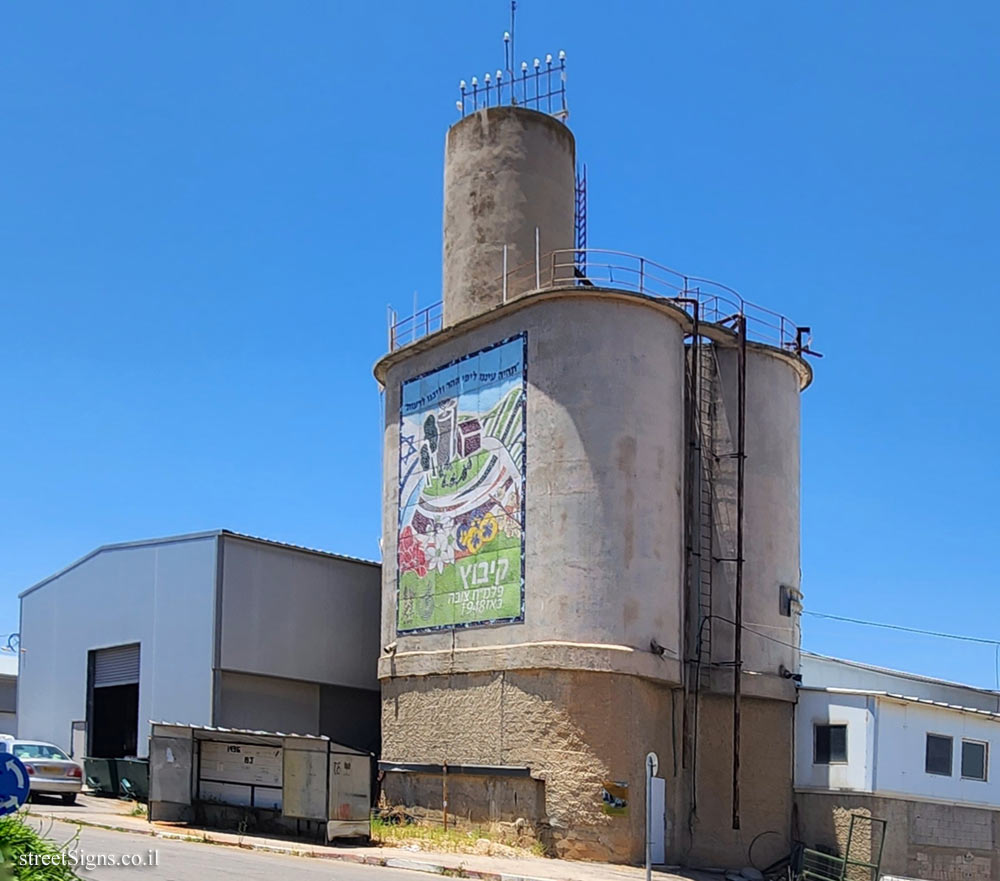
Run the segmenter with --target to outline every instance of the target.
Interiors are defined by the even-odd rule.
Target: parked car
[[[28,772],[31,796],[38,793],[60,795],[64,804],[73,804],[83,785],[83,769],[58,747],[50,743],[31,741],[15,740],[9,750],[23,762]]]

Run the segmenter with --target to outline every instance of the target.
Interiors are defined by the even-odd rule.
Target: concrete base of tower
[[[511,823],[528,828],[557,857],[639,864],[644,859],[645,801],[644,755],[656,751],[666,790],[666,862],[695,866],[747,866],[752,841],[754,862],[762,866],[788,852],[792,800],[791,771],[792,703],[748,698],[743,704],[742,811],[740,831],[731,830],[732,754],[732,700],[723,695],[701,694],[698,706],[698,750],[685,749],[684,694],[678,688],[623,674],[557,670],[521,670],[383,679],[383,795],[389,803],[410,808],[420,815],[439,819],[443,801],[443,764],[447,764],[449,812],[454,819],[474,823]],[[692,814],[692,775],[697,775],[696,812]]]
[[[704,692],[698,698],[697,751],[681,784],[688,787],[675,804],[678,826],[690,823],[678,839],[677,861],[690,866],[713,867],[766,866],[789,854],[792,844],[794,702],[755,698],[742,700],[740,767],[740,830],[733,830],[733,704],[731,695]],[[691,790],[691,767],[695,768],[696,788]]]

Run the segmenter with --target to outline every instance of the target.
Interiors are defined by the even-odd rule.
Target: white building
[[[802,653],[803,681],[796,712],[794,781],[801,836],[808,844],[842,848],[845,813],[858,809],[889,821],[883,864],[886,873],[944,881],[975,881],[1000,878],[1000,765],[1000,693],[834,659]]]
[[[374,563],[219,530],[101,547],[21,594],[21,655],[17,704],[19,737],[51,741],[79,755],[116,757],[147,754],[150,720],[326,735],[342,743],[377,752],[379,740],[379,690],[375,666],[379,651],[380,566]]]

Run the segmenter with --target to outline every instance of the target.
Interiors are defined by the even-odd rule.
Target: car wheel
[[[61,795],[62,803],[66,805],[72,805],[76,803],[77,795],[76,793],[67,793]]]

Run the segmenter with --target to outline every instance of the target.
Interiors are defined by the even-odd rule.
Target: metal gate
[[[94,651],[94,673],[93,684],[95,688],[139,683],[140,661],[140,643],[117,646]]]

